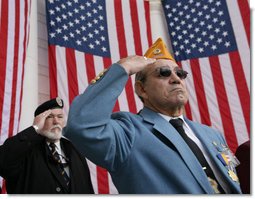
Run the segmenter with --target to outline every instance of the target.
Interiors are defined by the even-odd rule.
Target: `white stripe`
[[[250,58],[250,49],[246,35],[245,28],[242,19],[241,13],[240,13],[238,4],[237,0],[229,0],[225,1],[227,2],[229,12],[231,19],[232,25],[233,27],[236,40],[240,55],[241,61],[245,75],[246,80],[249,90],[250,90],[250,72],[251,67]]]
[[[107,0],[106,3],[107,16],[108,28],[109,40],[111,52],[111,58],[113,63],[119,60],[120,58],[119,51],[119,47],[117,34],[115,17],[114,6],[114,0]],[[129,110],[128,105],[125,89],[124,90],[119,97],[119,102],[120,110],[127,111]]]
[[[236,134],[238,143],[240,144],[249,139],[248,134],[248,130],[247,130],[245,121],[243,113],[239,96],[237,90],[231,64],[230,59],[228,55],[220,55],[219,58],[220,63],[222,72],[223,76],[224,83],[226,90],[228,100],[230,108],[232,118],[234,127]]]
[[[88,84],[88,81],[86,67],[85,57],[84,53],[83,53],[79,51],[75,51],[75,57],[77,69],[77,76],[78,86],[78,90],[79,94],[83,93]]]
[[[91,160],[86,159],[90,172],[90,175],[92,184],[95,194],[98,194],[98,189],[97,176],[97,172],[96,165],[90,161]]]
[[[15,102],[14,122],[13,131],[13,135],[15,135],[18,131],[19,122],[20,106],[21,101],[20,100],[22,85],[21,86],[22,82],[23,62],[23,56],[26,45],[25,45],[23,49],[23,43],[25,38],[25,34],[24,29],[28,28],[26,27],[25,26],[25,22],[26,18],[24,18],[25,8],[24,1],[21,1],[20,4],[20,14],[19,19],[20,17],[20,22],[19,43],[18,60],[17,79],[16,97]]]
[[[144,54],[147,50],[149,48],[148,39],[147,28],[146,17],[145,12],[144,1],[139,1],[135,2],[137,3],[137,8],[139,24],[140,30],[140,34],[142,49],[142,53]],[[151,28],[150,26],[149,28]]]
[[[15,34],[14,36],[15,30],[15,1],[13,1],[9,3],[8,10],[8,36],[7,41],[6,64],[6,74],[4,95],[3,102],[2,122],[1,133],[2,131],[1,138],[1,142],[5,140],[8,136],[9,129],[10,115],[11,106],[12,90],[13,69],[14,54],[14,50]],[[4,67],[5,66],[0,66],[0,67]]]
[[[201,122],[200,114],[199,112],[197,99],[195,89],[193,77],[190,65],[190,62],[188,60],[180,62],[182,63],[182,68],[188,72],[188,76],[185,81],[186,83],[187,89],[189,93],[189,102],[192,116],[192,120],[197,122]]]
[[[131,17],[131,13],[129,1],[125,0],[122,0],[122,9],[123,17],[124,29],[126,42],[127,52],[128,55],[134,55],[135,53],[135,49],[134,34],[133,29]]]
[[[116,24],[115,18],[114,5],[114,0],[107,0],[106,3],[107,20],[108,30],[109,41],[111,54],[111,58],[113,63],[119,60],[120,59],[119,50],[118,42],[117,37],[118,39],[117,35]]]
[[[104,67],[103,58],[98,56],[93,56],[94,60],[95,76],[96,74],[96,76],[104,70]]]
[[[57,87],[58,92],[58,96],[63,99],[65,105],[64,107],[64,111],[65,115],[67,115],[69,108],[69,95],[68,84],[67,71],[66,58],[66,54],[65,49],[64,47],[56,46],[55,45],[56,55],[56,62],[57,68],[56,66],[57,80],[58,89]]]
[[[213,127],[217,129],[224,134],[224,131],[222,123],[221,115],[219,111],[217,96],[216,95],[214,82],[213,80],[211,68],[208,58],[200,58],[199,61],[201,72],[202,77],[203,81],[204,89],[205,94],[211,121]]]
[[[112,181],[111,175],[108,173],[109,185],[109,194],[118,194],[118,192],[115,186]]]

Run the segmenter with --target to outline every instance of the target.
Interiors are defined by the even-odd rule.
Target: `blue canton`
[[[173,50],[176,61],[185,60],[195,58],[207,57],[221,54],[236,50],[237,47],[230,18],[225,0],[164,0],[162,2],[170,36]]]
[[[104,57],[110,57],[110,52],[108,35],[105,2],[104,0],[69,0],[65,1],[61,0],[47,0],[47,16],[48,36],[48,40],[49,44],[57,45],[75,49],[83,52]]]

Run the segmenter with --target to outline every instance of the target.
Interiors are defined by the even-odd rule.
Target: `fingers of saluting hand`
[[[33,125],[37,125],[39,128],[40,129],[43,127],[46,119],[51,113],[51,110],[48,110],[36,116],[34,119]]]
[[[144,56],[140,56],[134,55],[135,56],[130,56],[122,59],[117,63],[119,64],[124,68],[129,75],[135,74],[136,73],[142,70],[147,66],[150,64],[153,64],[156,60],[157,59],[149,58],[148,58]]]
[[[48,117],[51,113],[51,110],[48,110],[38,115],[40,118],[44,118]]]

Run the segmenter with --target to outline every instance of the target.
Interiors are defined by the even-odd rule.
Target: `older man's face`
[[[185,82],[184,80],[187,74],[173,61],[169,60],[160,59],[146,69],[146,77],[147,75],[146,81],[144,84],[144,91],[143,98],[146,105],[152,106],[157,109],[161,110],[167,109],[171,109],[177,106],[183,106],[187,103],[188,95]]]
[[[43,131],[45,136],[48,138],[52,140],[57,140],[61,138],[62,134],[62,130],[66,123],[66,122],[63,111],[62,109],[57,108],[51,110],[51,114],[46,118],[44,126],[42,130]]]

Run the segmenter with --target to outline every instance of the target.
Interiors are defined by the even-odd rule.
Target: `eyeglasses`
[[[172,72],[169,67],[165,66],[157,68],[154,72],[156,72],[159,78],[160,77],[170,77],[172,73]],[[187,76],[188,72],[180,68],[179,68],[174,71],[177,76],[181,79],[185,79]]]

